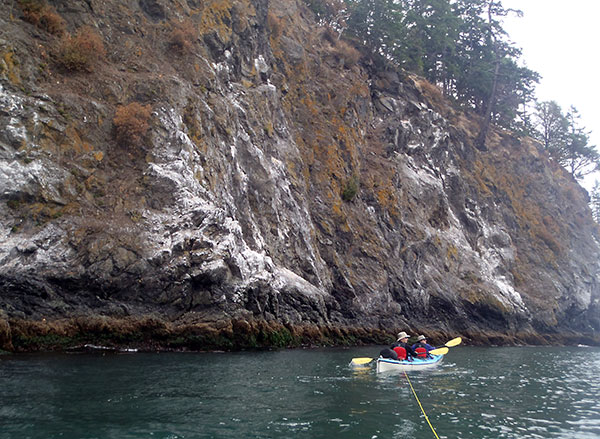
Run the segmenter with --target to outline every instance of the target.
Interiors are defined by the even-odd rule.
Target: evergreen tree
[[[536,77],[533,72],[528,69],[518,67],[515,61],[521,53],[520,49],[514,47],[508,39],[508,35],[501,25],[501,18],[513,12],[521,17],[522,11],[504,8],[500,0],[464,0],[466,4],[473,6],[469,11],[478,13],[480,18],[483,12],[486,18],[483,22],[472,19],[484,33],[477,29],[476,33],[479,37],[480,51],[483,55],[484,63],[480,65],[485,73],[481,78],[485,81],[480,83],[482,89],[479,98],[480,104],[479,108],[483,121],[476,143],[478,147],[485,148],[485,142],[490,123],[496,118],[497,123],[503,121],[503,125],[511,128],[516,117],[517,112],[523,98],[531,95],[531,81],[537,81]],[[523,92],[520,100],[517,91]],[[503,102],[503,106],[498,104]]]
[[[537,125],[534,137],[541,141],[550,156],[571,173],[575,179],[580,179],[587,175],[600,169],[600,156],[593,145],[589,145],[589,134],[580,124],[580,117],[578,112],[573,106],[565,115],[557,103],[553,101],[537,103],[536,110]]]
[[[516,60],[508,57],[506,57],[501,61],[499,70],[496,93],[496,99],[492,109],[491,120],[498,125],[522,134],[530,134],[532,130],[529,112],[527,110],[529,103],[534,102],[535,85],[539,82],[539,74],[525,67],[518,66]]]
[[[567,119],[569,123],[569,127],[567,135],[567,143],[565,147],[566,152],[562,163],[575,179],[581,179],[586,175],[600,170],[600,156],[595,149],[595,146],[589,145],[589,133],[584,128],[580,126],[580,117],[576,108],[572,106],[567,114]]]
[[[522,15],[521,11],[504,8],[501,0],[345,0],[346,7],[342,6],[343,0],[305,0],[314,7],[322,1],[327,15],[346,18],[347,32],[365,45],[375,59],[423,75],[431,82],[440,86],[445,94],[464,107],[472,109],[484,118],[476,143],[478,147],[485,148],[485,141],[490,124],[494,123],[522,134],[532,134],[541,141],[551,157],[578,179],[599,169],[600,158],[594,147],[589,145],[589,135],[579,124],[579,118],[575,108],[565,115],[556,102],[544,102],[537,104],[534,114],[536,120],[532,121],[526,107],[532,102],[535,84],[539,81],[539,74],[518,64],[522,51],[513,45],[502,25],[502,18],[510,14]]]
[[[489,43],[490,32],[486,32],[487,26],[483,18],[484,14],[484,1],[478,0],[459,0],[454,4],[455,12],[460,18],[459,38],[457,42],[457,52],[458,74],[456,80],[457,97],[458,101],[474,109],[477,113],[482,113],[485,106],[485,98],[488,94],[493,82],[494,56]]]
[[[454,83],[454,77],[457,71],[456,54],[456,42],[458,38],[459,26],[460,21],[448,0],[406,0],[403,5],[406,11],[404,27],[407,31],[403,43],[404,67],[410,70],[423,75],[431,82],[440,86],[446,96],[452,94]]]
[[[395,0],[347,0],[348,12],[348,32],[366,46],[373,56],[388,63],[399,64],[400,54],[400,43],[405,36],[403,3]]]
[[[564,116],[560,107],[555,101],[537,102],[535,109],[535,114],[537,119],[536,130],[534,133],[534,137],[541,141],[544,147],[552,157],[561,162],[564,157],[564,148],[567,143],[568,129],[569,123],[566,116]]]
[[[431,82],[441,87],[444,94],[466,108],[472,109],[484,118],[477,144],[483,147],[490,122],[528,135],[532,125],[526,108],[533,100],[534,87],[539,80],[539,74],[518,64],[522,51],[513,45],[502,25],[502,18],[513,13],[520,14],[520,11],[504,8],[500,0],[346,0],[348,33],[366,45],[370,53],[379,60],[424,76]]]
[[[596,180],[591,192],[590,197],[590,207],[592,211],[592,215],[596,223],[600,224],[600,181]]]
[[[320,25],[324,25],[329,26],[337,31],[341,31],[344,24],[344,16],[347,8],[344,0],[303,0],[313,12],[315,14]]]
[[[530,123],[526,108],[533,100],[534,85],[539,81],[539,75],[530,69],[517,65],[522,52],[511,43],[506,32],[502,26],[501,19],[511,13],[520,14],[520,10],[504,9],[500,1],[482,0],[458,0],[452,4],[454,12],[460,19],[459,38],[456,45],[456,84],[455,91],[458,102],[471,108],[484,117],[487,125],[492,122],[519,132],[528,132]],[[488,131],[484,123],[480,135],[481,139]]]

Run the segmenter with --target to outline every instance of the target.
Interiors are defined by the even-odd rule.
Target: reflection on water
[[[349,349],[325,349],[219,354],[35,355],[0,357],[0,439],[25,438],[171,438],[429,438],[433,437],[403,373],[376,374],[374,361],[364,367],[349,367],[351,357],[375,356],[380,346]],[[600,348],[472,348],[459,346],[451,349],[444,362],[435,369],[409,372],[410,379],[423,407],[440,438],[600,438]]]
[[[351,366],[351,371],[354,379],[358,379],[367,380],[367,381],[372,380],[373,370],[373,366],[369,364],[370,365],[356,366]]]

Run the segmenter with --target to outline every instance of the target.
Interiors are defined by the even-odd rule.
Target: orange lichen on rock
[[[232,4],[231,0],[210,0],[205,3],[201,15],[198,31],[202,34],[206,34],[210,32],[216,32],[222,42],[229,42],[232,34],[231,21],[231,14]]]

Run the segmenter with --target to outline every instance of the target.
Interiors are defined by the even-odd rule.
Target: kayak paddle
[[[462,338],[461,337],[457,337],[445,343],[444,347],[454,347],[462,343]]]
[[[429,351],[428,354],[435,355],[443,355],[447,354],[449,350],[448,347],[441,347],[443,348],[439,348]]]
[[[452,347],[459,345],[462,341],[462,339],[460,336],[449,341],[442,347],[437,348],[432,350],[428,352],[428,354],[435,355],[444,355],[448,353],[449,349],[447,348]]]
[[[370,363],[373,359],[374,358],[364,357],[359,357],[357,358],[353,358],[351,362],[351,365],[364,365]]]

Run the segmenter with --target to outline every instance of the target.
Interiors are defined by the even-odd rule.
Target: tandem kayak
[[[427,369],[434,367],[441,363],[443,359],[443,355],[432,355],[431,358],[417,358],[412,361],[400,360],[395,360],[381,357],[377,359],[377,365],[376,369],[377,373],[393,371],[403,371]]]

